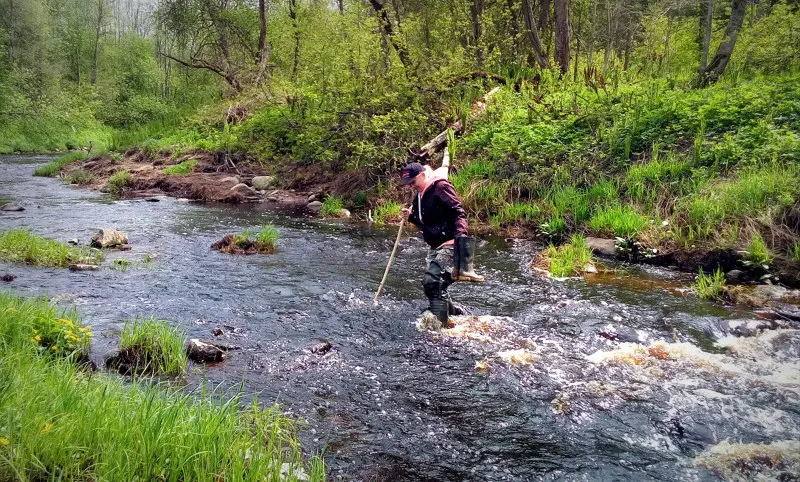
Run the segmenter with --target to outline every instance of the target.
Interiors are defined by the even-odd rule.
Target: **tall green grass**
[[[628,206],[616,205],[614,206],[606,207],[594,213],[588,223],[591,228],[601,234],[612,234],[615,236],[628,239],[636,237],[648,224],[648,219],[638,213],[632,208]]]
[[[190,159],[164,169],[163,173],[167,175],[184,175],[193,172],[194,168],[198,161],[195,159]]]
[[[769,249],[766,243],[760,234],[756,232],[752,236],[748,246],[742,257],[743,261],[746,265],[768,268],[774,259],[774,255]]]
[[[699,297],[703,299],[721,299],[724,293],[726,281],[725,276],[721,269],[717,268],[713,273],[709,275],[705,274],[702,268],[700,268],[694,288]]]
[[[110,176],[107,182],[106,188],[109,193],[117,194],[121,194],[123,192],[124,188],[128,186],[133,182],[133,178],[130,172],[126,170],[116,172]]]
[[[375,223],[380,225],[399,221],[401,217],[402,205],[398,202],[390,200],[379,203],[375,210],[373,216]]]
[[[325,217],[333,217],[337,216],[339,212],[343,209],[343,201],[341,197],[337,196],[329,196],[323,201],[320,213]]]
[[[117,377],[90,373],[78,368],[71,358],[46,355],[31,341],[30,329],[43,317],[54,324],[59,311],[43,300],[23,300],[7,293],[0,293],[0,400],[0,480],[36,481],[40,480],[181,481],[216,482],[223,480],[250,481],[325,481],[325,469],[322,460],[316,457],[304,462],[293,421],[281,415],[278,406],[263,408],[255,397],[251,403],[243,405],[242,397],[207,392],[185,393],[171,386],[138,382],[128,383]]]
[[[146,319],[137,319],[124,325],[120,340],[120,351],[131,353],[131,358],[135,359],[133,368],[135,372],[169,376],[180,375],[186,372],[187,360],[185,351],[186,333],[181,327],[172,326],[169,322],[152,318]]]
[[[586,244],[585,237],[580,235],[573,235],[570,240],[571,243],[556,247],[552,245],[544,251],[543,255],[545,260],[548,264],[550,273],[556,277],[567,277],[583,274],[587,266],[592,264],[593,259],[590,248]]]
[[[70,163],[79,160],[87,159],[88,153],[84,151],[74,151],[65,154],[53,159],[46,164],[38,168],[34,172],[34,176],[51,177],[58,175],[63,167]]]
[[[11,262],[31,264],[37,266],[60,267],[67,267],[72,264],[80,262],[86,262],[99,263],[102,259],[102,252],[91,248],[74,248],[60,242],[39,237],[24,229],[14,229],[6,232],[0,232],[0,259]]]

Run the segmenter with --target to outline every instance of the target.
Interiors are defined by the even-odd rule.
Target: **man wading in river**
[[[448,327],[448,315],[462,315],[462,310],[452,303],[446,288],[456,280],[485,281],[473,271],[474,238],[468,236],[466,214],[452,185],[447,179],[447,167],[434,170],[415,162],[407,165],[402,172],[401,181],[403,185],[411,185],[416,194],[412,207],[403,209],[403,215],[412,223],[421,229],[423,238],[430,248],[426,257],[427,268],[422,281],[424,291],[429,301],[428,311],[440,321],[443,327]]]

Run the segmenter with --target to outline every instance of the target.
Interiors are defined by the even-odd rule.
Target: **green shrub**
[[[190,159],[164,169],[163,173],[167,175],[182,175],[187,174],[192,172],[198,161],[195,159]]]
[[[335,196],[328,196],[323,202],[320,213],[321,212],[322,216],[327,217],[333,217],[337,216],[339,212],[343,209],[343,201],[341,197]]]
[[[182,328],[171,326],[169,322],[161,320],[136,318],[133,322],[126,323],[121,334],[120,345],[120,351],[128,353],[134,365],[133,369],[138,373],[146,373],[156,375],[180,375],[186,372],[187,360],[185,350],[186,334]]]
[[[74,248],[60,242],[39,237],[24,229],[15,229],[5,232],[0,232],[0,259],[11,262],[31,264],[36,266],[65,267],[78,262],[84,262],[99,263],[102,259],[102,252],[91,248]]]
[[[702,269],[700,268],[694,289],[700,298],[705,299],[721,299],[724,292],[725,284],[725,276],[721,269],[717,268],[712,275],[706,275]]]
[[[79,160],[87,159],[88,153],[84,151],[74,151],[65,154],[54,159],[34,171],[34,176],[51,177],[58,175],[63,167],[70,163]]]
[[[760,234],[756,232],[753,235],[748,246],[747,250],[743,252],[743,260],[744,264],[750,266],[762,267],[767,270],[775,257],[772,254]]]
[[[638,213],[632,208],[628,206],[615,205],[610,207],[603,208],[595,213],[589,221],[589,225],[593,230],[603,234],[612,234],[618,237],[629,239],[633,238],[648,225],[648,219]]]
[[[376,224],[382,225],[388,223],[397,222],[401,219],[402,211],[402,205],[394,200],[389,200],[380,202],[373,213],[373,218]]]
[[[548,199],[554,215],[561,217],[570,216],[576,225],[588,219],[590,211],[589,199],[586,192],[573,186],[554,187],[546,194],[546,198]]]
[[[94,179],[94,175],[87,171],[81,170],[77,170],[70,174],[65,180],[71,184],[85,185],[90,183]]]
[[[106,188],[108,192],[115,194],[119,194],[123,192],[124,188],[128,186],[133,182],[133,178],[130,172],[126,170],[115,172],[108,180]]]
[[[557,247],[551,246],[544,251],[543,256],[551,274],[556,277],[566,277],[583,274],[587,266],[592,264],[593,259],[590,248],[586,244],[585,237],[580,235],[572,235],[570,243]]]

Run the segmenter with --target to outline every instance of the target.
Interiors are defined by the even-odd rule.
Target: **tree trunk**
[[[342,15],[344,15],[344,0],[338,0],[337,4],[338,4],[339,13]]]
[[[591,31],[589,40],[588,53],[588,66],[591,67],[593,66],[593,58],[595,46],[595,32],[596,28],[597,6],[598,1],[592,1],[592,10],[590,23],[591,27]]]
[[[540,68],[545,69],[550,69],[551,66],[547,57],[544,52],[537,28],[533,21],[533,12],[530,4],[530,0],[522,0],[522,11],[527,35],[531,45],[536,61]]]
[[[515,61],[519,62],[520,42],[520,27],[517,14],[515,7],[514,0],[506,0],[506,7],[508,8],[509,14],[511,34],[514,39],[514,55]],[[427,16],[426,18],[426,28],[427,26]]]
[[[91,75],[91,84],[96,85],[99,62],[99,44],[102,22],[104,15],[104,4],[105,0],[98,0],[97,7],[98,5],[96,32],[93,59],[93,67]]]
[[[577,29],[575,33],[576,43],[576,48],[574,65],[573,72],[573,80],[577,82],[579,66],[579,62],[581,47],[581,34],[582,20],[583,16],[582,13],[582,9],[579,9],[577,14],[578,16],[578,22]]]
[[[713,82],[715,82],[724,71],[729,61],[734,49],[738,35],[738,33],[742,26],[749,0],[732,0],[731,15],[725,33],[723,40],[718,47],[716,53],[705,70],[699,75],[697,80],[699,85],[706,86]]]
[[[369,0],[371,5],[375,11],[380,25],[385,35],[397,53],[400,60],[406,70],[408,71],[412,68],[410,58],[410,56],[403,40],[399,38],[393,27],[387,11],[383,5],[377,0]]]
[[[538,30],[540,33],[540,38],[547,41],[540,42],[544,45],[546,42],[547,46],[545,52],[545,57],[549,57],[550,49],[551,30],[549,28],[550,0],[541,0],[538,22]]]
[[[257,61],[258,59],[258,72],[256,78],[256,85],[260,85],[266,73],[270,55],[269,43],[267,41],[267,13],[269,6],[268,0],[259,0],[259,12],[260,30],[258,44]]]
[[[555,61],[559,64],[561,73],[564,74],[568,73],[570,60],[570,31],[569,18],[570,0],[554,0],[555,39]]]
[[[300,37],[300,33],[297,18],[296,0],[289,0],[289,14],[291,21],[293,30],[294,40],[293,62],[292,71],[292,78],[296,80],[299,59]]]
[[[473,40],[475,49],[475,53],[477,65],[482,66],[484,61],[483,49],[480,44],[482,34],[481,15],[483,11],[483,0],[471,0],[470,5],[470,9],[473,33]]]
[[[700,63],[698,71],[698,74],[702,75],[707,66],[708,57],[712,32],[713,14],[714,5],[712,0],[700,0],[700,18],[699,43],[701,48]]]
[[[612,21],[613,17],[610,0],[605,1],[606,6],[607,20],[607,27],[606,44],[604,53],[603,70],[604,77],[607,72],[609,65],[610,54],[613,49],[613,38],[614,40],[613,31],[613,25]]]

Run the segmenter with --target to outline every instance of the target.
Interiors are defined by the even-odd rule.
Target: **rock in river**
[[[213,362],[218,362],[224,360],[225,353],[222,349],[215,345],[201,341],[198,339],[191,339],[188,344],[187,351],[188,358],[193,361],[200,363]]]
[[[91,246],[97,248],[105,248],[126,245],[128,244],[128,237],[124,232],[114,229],[100,229],[92,238]]]
[[[0,208],[1,211],[16,212],[20,211],[24,211],[26,209],[19,203],[15,202],[11,202],[6,204],[5,204],[1,207]]]

